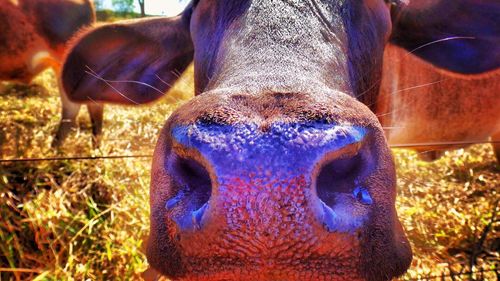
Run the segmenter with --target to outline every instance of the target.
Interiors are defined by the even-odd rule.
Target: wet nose
[[[264,126],[256,124],[241,124],[231,125],[196,123],[191,125],[174,127],[171,132],[175,157],[169,159],[167,167],[179,187],[175,194],[166,201],[165,206],[180,229],[186,231],[196,231],[215,224],[219,227],[230,229],[252,228],[255,233],[269,233],[274,229],[289,225],[304,227],[315,224],[330,232],[352,232],[359,228],[367,217],[369,207],[373,202],[370,190],[363,184],[374,166],[370,158],[369,129],[349,124],[331,124],[323,122],[289,124],[281,123]]]

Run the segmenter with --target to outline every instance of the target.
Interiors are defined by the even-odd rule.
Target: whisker
[[[438,43],[452,40],[465,39],[473,40],[477,38],[474,37],[466,36],[451,36],[453,37],[449,37],[441,39],[436,40],[422,45],[410,51],[409,54],[413,53],[418,50],[428,46],[431,45]]]
[[[176,69],[175,69],[170,72],[178,79],[181,77],[182,73],[181,73]]]
[[[111,83],[127,83],[136,84],[148,87],[154,90],[160,94],[160,95],[164,95],[164,92],[163,92],[157,88],[151,85],[140,81],[130,80],[111,80],[100,77],[100,80],[105,81]]]
[[[87,94],[87,99],[88,99],[92,102],[97,105],[98,105],[100,104],[89,96]]]
[[[98,75],[88,66],[85,67],[90,70],[84,72],[92,76],[97,79],[102,81],[106,84],[117,93],[124,98],[133,103],[137,105],[139,105],[139,104],[122,93],[108,82],[108,81],[104,79]]]
[[[369,92],[375,87],[383,80],[381,79],[379,79],[371,85],[368,89],[364,91],[360,94],[355,96],[356,100],[357,99],[363,96],[367,93]]]
[[[394,91],[390,93],[390,95],[394,95],[394,94],[402,92],[420,88],[426,87],[441,83],[442,82],[448,80],[446,79],[441,79],[441,80],[423,84],[406,88]],[[393,110],[392,111],[381,114],[376,115],[377,117],[381,117],[389,115],[393,113],[401,111],[406,109],[410,107],[412,105],[410,104],[407,105],[401,108]],[[376,103],[369,104],[368,107],[370,107],[377,103],[375,102]]]
[[[391,130],[402,129],[406,127],[404,126],[391,126],[387,127],[382,127],[382,129],[387,130]]]
[[[172,87],[172,84],[168,83],[161,78],[156,74],[154,75],[164,84],[169,87]]]
[[[391,95],[401,92],[411,90],[433,85],[440,83],[448,79],[443,79],[441,80],[432,82],[415,86],[410,87],[398,90],[391,92]]]
[[[396,110],[395,110],[381,114],[376,114],[376,117],[384,117],[388,115],[390,115],[396,112],[403,110],[404,108]]]
[[[154,75],[161,81],[159,82],[162,82],[164,84],[170,89],[174,86],[173,85],[165,81],[157,74]],[[173,97],[170,95],[166,96],[173,101],[173,103],[179,102],[180,99],[178,98]]]
[[[476,39],[475,37],[465,36],[452,36],[454,37],[450,37],[444,38],[429,42],[418,47],[412,50],[405,54],[405,56],[407,56],[421,49],[434,44],[447,41],[454,40],[465,39],[472,40]],[[356,100],[363,96],[371,90],[382,81],[382,77],[375,82],[368,89],[361,93],[355,96]],[[366,76],[367,75],[363,75],[361,76],[356,81],[356,83]],[[374,68],[372,67],[370,71]]]

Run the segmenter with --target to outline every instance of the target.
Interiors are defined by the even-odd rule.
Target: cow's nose
[[[245,228],[252,229],[254,234],[271,232],[286,226],[301,227],[320,225],[328,232],[352,232],[359,228],[367,218],[373,199],[365,182],[374,167],[368,142],[369,130],[355,125],[316,122],[297,124],[273,124],[265,126],[254,124],[226,125],[197,123],[186,126],[177,126],[172,128],[173,151],[174,157],[170,157],[166,164],[178,188],[164,205],[180,229],[187,231],[198,231],[211,224],[228,230]]]

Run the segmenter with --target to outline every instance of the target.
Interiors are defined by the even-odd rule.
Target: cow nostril
[[[209,173],[205,167],[197,161],[193,159],[176,156],[172,162],[170,168],[171,173],[177,187],[175,196],[168,199],[164,207],[169,211],[178,207],[180,211],[176,211],[175,220],[179,225],[183,229],[193,228],[198,229],[202,227],[202,217],[208,207],[208,202],[210,198],[212,189],[212,182]]]
[[[374,202],[367,187],[363,186],[362,179],[366,177],[369,171],[370,162],[364,156],[362,152],[350,157],[338,158],[326,163],[320,170],[316,179],[316,191],[319,199],[322,206],[321,211],[322,222],[329,231],[333,231],[350,232],[360,227],[365,220],[369,211],[368,207]]]
[[[209,199],[211,191],[211,181],[210,176],[208,172],[203,165],[202,165],[197,161],[193,159],[181,158],[179,157],[175,163],[174,169],[175,169],[180,179],[192,192],[197,194],[200,200],[205,202]]]
[[[361,155],[358,154],[353,157],[349,158],[336,159],[328,163],[321,168],[316,181],[316,189],[319,198],[328,205],[333,205],[339,194],[352,194],[356,187],[356,183],[361,173],[363,166]]]
[[[369,192],[366,188],[359,186],[358,186],[354,189],[353,194],[357,200],[363,204],[370,205],[374,202],[373,201]]]

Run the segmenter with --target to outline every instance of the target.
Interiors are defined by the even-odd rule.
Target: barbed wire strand
[[[81,161],[88,160],[95,161],[93,160],[122,159],[145,158],[152,158],[153,156],[151,153],[146,155],[119,155],[97,156],[82,156],[60,157],[34,158],[20,158],[4,159],[0,159],[0,164],[5,163],[28,162],[58,161]],[[487,144],[500,144],[500,141],[491,141],[469,142],[462,142],[458,141],[456,142],[442,142],[426,143],[422,143],[400,144],[390,145],[391,148],[415,148],[448,146],[460,146],[464,145]]]
[[[115,156],[112,155],[108,156],[85,156],[63,157],[59,157],[37,158],[24,158],[4,159],[0,159],[0,163],[4,163],[25,162],[31,162],[54,161],[73,161],[96,160],[117,159],[121,159],[144,158],[152,158],[152,155],[117,155]]]
[[[500,141],[473,141],[475,142],[469,141],[454,141],[450,142],[435,142],[417,143],[397,144],[389,145],[391,149],[392,148],[407,148],[426,147],[434,147],[455,146],[467,145],[484,144],[500,144]]]

